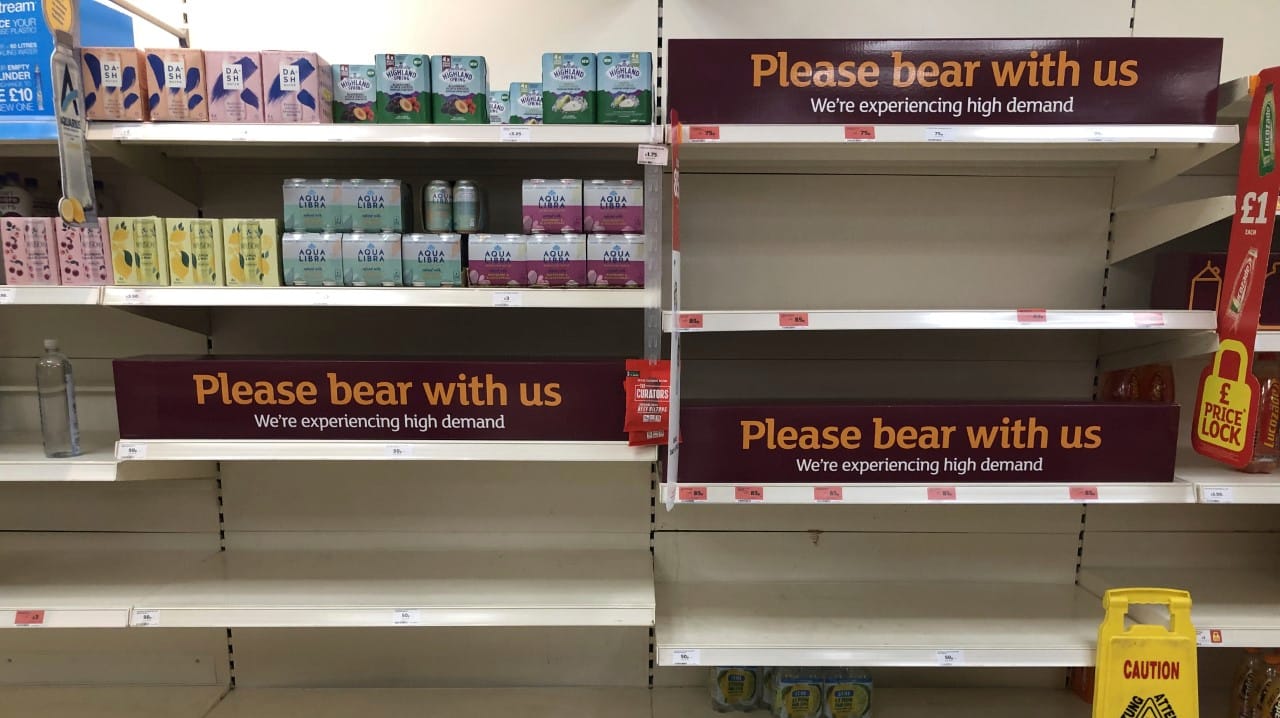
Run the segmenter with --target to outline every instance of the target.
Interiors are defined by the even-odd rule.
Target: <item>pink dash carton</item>
[[[58,255],[56,249],[52,218],[28,218],[6,217],[0,220],[0,241],[2,249],[5,283],[13,285],[59,285]]]
[[[202,50],[175,48],[146,49],[148,104],[149,119],[153,121],[209,121],[207,86],[204,75],[204,59]]]
[[[539,233],[554,234],[583,233],[583,182],[577,179],[527,179],[522,182],[523,229],[526,234]]]
[[[205,50],[204,54],[206,79],[209,84],[209,119],[213,122],[240,123],[260,123],[264,121],[263,102],[263,77],[260,52],[215,51]]]
[[[331,65],[315,52],[263,51],[261,55],[264,91],[266,96],[265,111],[265,123],[332,123],[333,82]]]
[[[85,94],[86,118],[93,120],[126,121],[143,121],[147,119],[148,97],[142,52],[134,48],[87,48],[81,50],[81,65]]]
[[[470,234],[468,238],[468,285],[475,287],[506,287],[523,286],[527,283],[526,250],[525,237],[517,234]]]
[[[621,234],[628,233],[644,233],[644,190],[643,181],[624,179],[620,180],[591,180],[585,183],[583,192],[584,214],[584,230],[589,233]]]
[[[586,237],[579,234],[536,234],[526,238],[526,264],[529,287],[580,287],[586,284]]]
[[[632,234],[616,235],[594,234],[587,239],[587,285],[598,287],[643,288],[645,276],[645,236]]]
[[[105,218],[99,218],[97,227],[77,227],[66,223],[59,219],[54,220],[58,249],[57,253],[62,285],[82,285],[105,286],[114,284],[114,275],[106,256],[107,222]]]

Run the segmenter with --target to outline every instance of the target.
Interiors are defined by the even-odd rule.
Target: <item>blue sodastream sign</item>
[[[49,69],[54,43],[43,16],[41,0],[0,0],[0,141],[19,139],[55,139],[53,92]],[[91,0],[80,0],[82,46],[130,46],[134,44],[131,18]]]

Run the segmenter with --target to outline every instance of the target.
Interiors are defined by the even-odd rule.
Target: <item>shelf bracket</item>
[[[1213,142],[1183,147],[1158,149],[1150,160],[1121,167],[1117,173],[1115,189],[1114,206],[1120,206],[1130,203],[1188,171],[1210,160],[1236,144]]]

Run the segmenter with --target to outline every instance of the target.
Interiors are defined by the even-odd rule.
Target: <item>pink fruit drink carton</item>
[[[213,122],[244,123],[260,123],[264,121],[263,102],[263,77],[260,52],[211,51],[204,51],[206,81],[209,85],[209,119]]]
[[[203,54],[201,50],[172,48],[146,50],[146,85],[148,92],[148,112],[151,121],[205,121],[209,119]]]
[[[644,187],[642,181],[626,179],[622,180],[591,180],[584,184],[584,227],[586,232],[615,234],[632,233],[644,233]]]
[[[550,234],[579,233],[583,232],[583,182],[577,179],[527,179],[522,182],[523,228],[524,233],[545,233]]]
[[[141,121],[146,120],[149,96],[146,90],[143,53],[135,48],[98,48],[86,47],[81,50],[81,65],[85,94],[86,117],[92,120]]]
[[[283,51],[263,51],[261,55],[263,84],[265,96],[265,121],[269,123],[330,123],[332,119],[332,73],[330,64],[316,53]]]
[[[52,218],[28,218],[6,217],[0,220],[0,241],[2,245],[5,282],[12,285],[59,285],[58,257],[55,244]]]
[[[529,287],[580,287],[586,283],[586,244],[584,234],[536,234],[526,237],[526,264]]]
[[[473,234],[468,236],[468,286],[483,287],[524,286],[527,282],[526,252],[525,237],[517,234]]]
[[[640,288],[644,287],[645,271],[645,236],[632,234],[616,235],[593,234],[589,237],[587,243],[587,282],[588,286],[605,287]]]
[[[107,234],[107,222],[105,218],[100,218],[96,227],[77,227],[66,223],[59,219],[54,219],[58,249],[58,260],[62,285],[114,285],[114,274],[107,260],[105,238]]]

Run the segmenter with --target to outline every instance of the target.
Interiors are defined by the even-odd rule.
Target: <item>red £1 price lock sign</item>
[[[1217,328],[1220,344],[1211,364],[1203,370],[1198,388],[1191,441],[1197,452],[1240,469],[1251,461],[1258,422],[1258,383],[1252,372],[1253,349],[1258,327],[1266,265],[1271,243],[1278,188],[1276,168],[1276,87],[1280,82],[1280,66],[1260,73],[1244,135],[1233,222],[1225,274],[1229,293],[1221,299],[1217,309]]]

